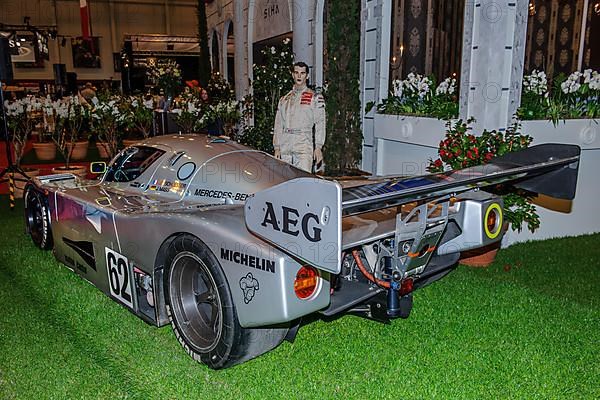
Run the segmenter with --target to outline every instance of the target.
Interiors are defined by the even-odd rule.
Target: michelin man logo
[[[255,292],[259,290],[259,282],[253,277],[252,273],[248,273],[245,277],[241,278],[239,283],[242,290],[244,294],[244,301],[246,305],[254,298]]]

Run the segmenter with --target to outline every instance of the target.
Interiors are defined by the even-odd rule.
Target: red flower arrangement
[[[472,128],[468,125],[473,121],[471,119],[466,122],[459,120],[453,125],[450,121],[447,125],[447,131],[445,139],[440,142],[439,149],[439,158],[431,161],[428,170],[431,172],[441,172],[447,169],[460,169],[487,163],[493,158],[509,152],[523,149],[529,146],[532,139],[530,136],[518,133],[518,126],[511,127],[504,132],[492,131],[484,130],[480,136],[476,136],[469,132]]]
[[[520,134],[518,124],[513,125],[503,132],[484,130],[482,134],[478,136],[472,135],[469,124],[474,120],[470,119],[465,122],[459,119],[456,123],[448,122],[446,136],[440,143],[438,152],[439,158],[430,161],[428,171],[434,173],[442,172],[446,170],[457,170],[487,163],[493,158],[509,152],[520,150],[528,147],[532,140],[531,136]],[[506,220],[510,222],[513,228],[520,231],[523,223],[527,223],[528,229],[532,232],[539,227],[540,222],[535,207],[531,202],[532,198],[530,194],[520,191],[516,192],[499,193],[503,195]]]

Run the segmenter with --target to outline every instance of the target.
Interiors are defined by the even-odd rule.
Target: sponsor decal
[[[177,177],[182,181],[186,180],[193,174],[196,169],[196,164],[193,162],[187,162],[180,166],[177,172]]]
[[[316,226],[320,225],[319,216],[313,213],[307,213],[301,216],[298,210],[290,207],[282,206],[281,209],[280,220],[276,214],[272,203],[266,202],[265,214],[261,225],[265,227],[269,224],[273,230],[280,231],[291,236],[297,237],[300,233],[308,240],[312,242],[318,242],[322,239],[321,235],[322,229]],[[297,227],[300,222],[300,229]],[[280,227],[279,220],[282,222]]]
[[[223,248],[221,248],[220,255],[222,260],[224,260],[232,262],[249,267],[273,273],[275,273],[275,261],[266,259],[259,257],[254,256],[244,253]]]
[[[252,273],[249,272],[246,276],[241,278],[239,282],[239,285],[242,291],[244,296],[244,301],[246,305],[254,298],[255,292],[259,290],[259,282],[253,277]]]
[[[303,92],[301,96],[301,99],[300,104],[303,105],[310,105],[312,101],[313,95],[313,93],[309,92]]]
[[[148,188],[153,191],[168,192],[180,192],[184,190],[187,186],[187,184],[178,181],[172,182],[168,181],[164,180],[154,180]]]
[[[223,191],[217,190],[200,188],[195,190],[194,195],[199,196],[213,198],[229,198],[233,200],[240,201],[245,201],[252,196],[251,194],[236,192]]]

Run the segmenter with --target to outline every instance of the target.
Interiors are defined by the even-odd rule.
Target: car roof
[[[157,136],[142,140],[136,144],[142,144],[148,146],[156,147],[175,152],[183,151],[197,162],[201,163],[219,155],[232,152],[242,152],[244,151],[255,152],[259,151],[238,143],[230,139],[219,137],[209,136],[205,134],[182,134],[180,135],[167,135]]]

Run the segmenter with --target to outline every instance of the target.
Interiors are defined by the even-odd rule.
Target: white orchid
[[[548,86],[547,77],[544,71],[533,70],[530,75],[525,75],[523,79],[523,84],[525,91],[531,92],[537,95],[542,95],[548,98]]]
[[[456,89],[456,80],[457,79],[448,77],[443,81],[440,83],[436,89],[436,95],[447,95],[445,94],[451,95],[455,93]]]
[[[580,79],[583,75],[580,71],[575,71],[561,84],[561,88],[563,92],[563,93],[568,94],[577,92],[581,86]]]

